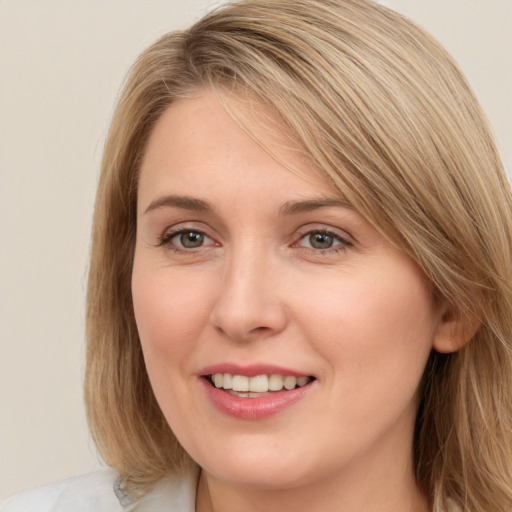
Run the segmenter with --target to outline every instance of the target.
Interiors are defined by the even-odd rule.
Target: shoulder
[[[179,475],[173,475],[161,481],[145,496],[138,500],[132,500],[119,489],[118,476],[115,472],[109,469],[104,469],[84,475],[67,479],[54,484],[33,489],[15,495],[0,504],[0,512],[156,512],[163,510],[170,510],[182,512],[193,512],[195,507],[195,490],[197,478],[197,471],[188,471]]]
[[[5,501],[0,507],[0,512],[58,512],[66,510],[74,510],[78,512],[93,510],[100,512],[123,510],[119,507],[119,502],[113,492],[113,487],[117,477],[115,471],[104,469],[80,476],[66,479],[54,484],[36,488],[17,494]]]

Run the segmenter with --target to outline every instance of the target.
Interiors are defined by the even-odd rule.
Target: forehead
[[[142,163],[139,184],[139,200],[148,201],[148,196],[157,193],[190,193],[192,188],[196,196],[209,196],[216,190],[230,191],[240,197],[248,195],[249,189],[263,193],[293,191],[297,194],[340,195],[300,149],[283,127],[282,122],[267,109],[253,101],[237,98],[220,98],[210,90],[199,90],[193,97],[175,102],[163,113],[150,135]]]

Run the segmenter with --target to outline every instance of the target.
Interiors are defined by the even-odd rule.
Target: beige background
[[[82,403],[84,293],[91,214],[102,146],[112,110],[123,76],[136,55],[164,31],[187,26],[214,2],[203,0],[0,0],[0,499],[16,491],[90,470],[100,465],[87,433]],[[509,172],[512,162],[512,0],[391,0],[381,2],[411,16],[440,39],[462,65],[494,126]]]

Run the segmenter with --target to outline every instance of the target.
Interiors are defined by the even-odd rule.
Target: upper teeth
[[[312,379],[306,376],[300,377],[276,375],[262,375],[251,377],[240,375],[234,375],[226,373],[215,373],[211,377],[215,387],[240,392],[258,392],[262,393],[270,391],[279,391],[283,389],[291,390],[298,386],[301,387],[309,383]]]

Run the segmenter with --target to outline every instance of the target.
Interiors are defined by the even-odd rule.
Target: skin
[[[427,511],[429,506],[415,484],[412,456],[413,427],[417,408],[417,389],[430,351],[450,342],[447,312],[434,308],[425,278],[411,259],[389,243],[333,189],[289,143],[275,122],[272,127],[241,102],[232,105],[241,116],[251,120],[251,130],[277,158],[273,158],[228,116],[212,93],[201,89],[194,98],[175,102],[161,117],[151,135],[142,164],[138,195],[137,238],[132,282],[135,313],[148,373],[156,396],[166,418],[182,445],[203,469],[198,491],[197,511],[211,510],[209,493],[215,512],[243,511]],[[201,368],[222,362],[275,364],[316,376],[316,380],[301,400],[272,417],[254,421],[234,418],[218,411],[205,394],[200,376]],[[180,230],[205,235],[202,244],[190,250],[180,245]],[[311,245],[318,233],[332,233],[332,247],[323,250]],[[161,200],[170,194],[202,201],[208,208],[198,208],[198,203]],[[315,200],[316,207],[292,209],[289,204]]]

